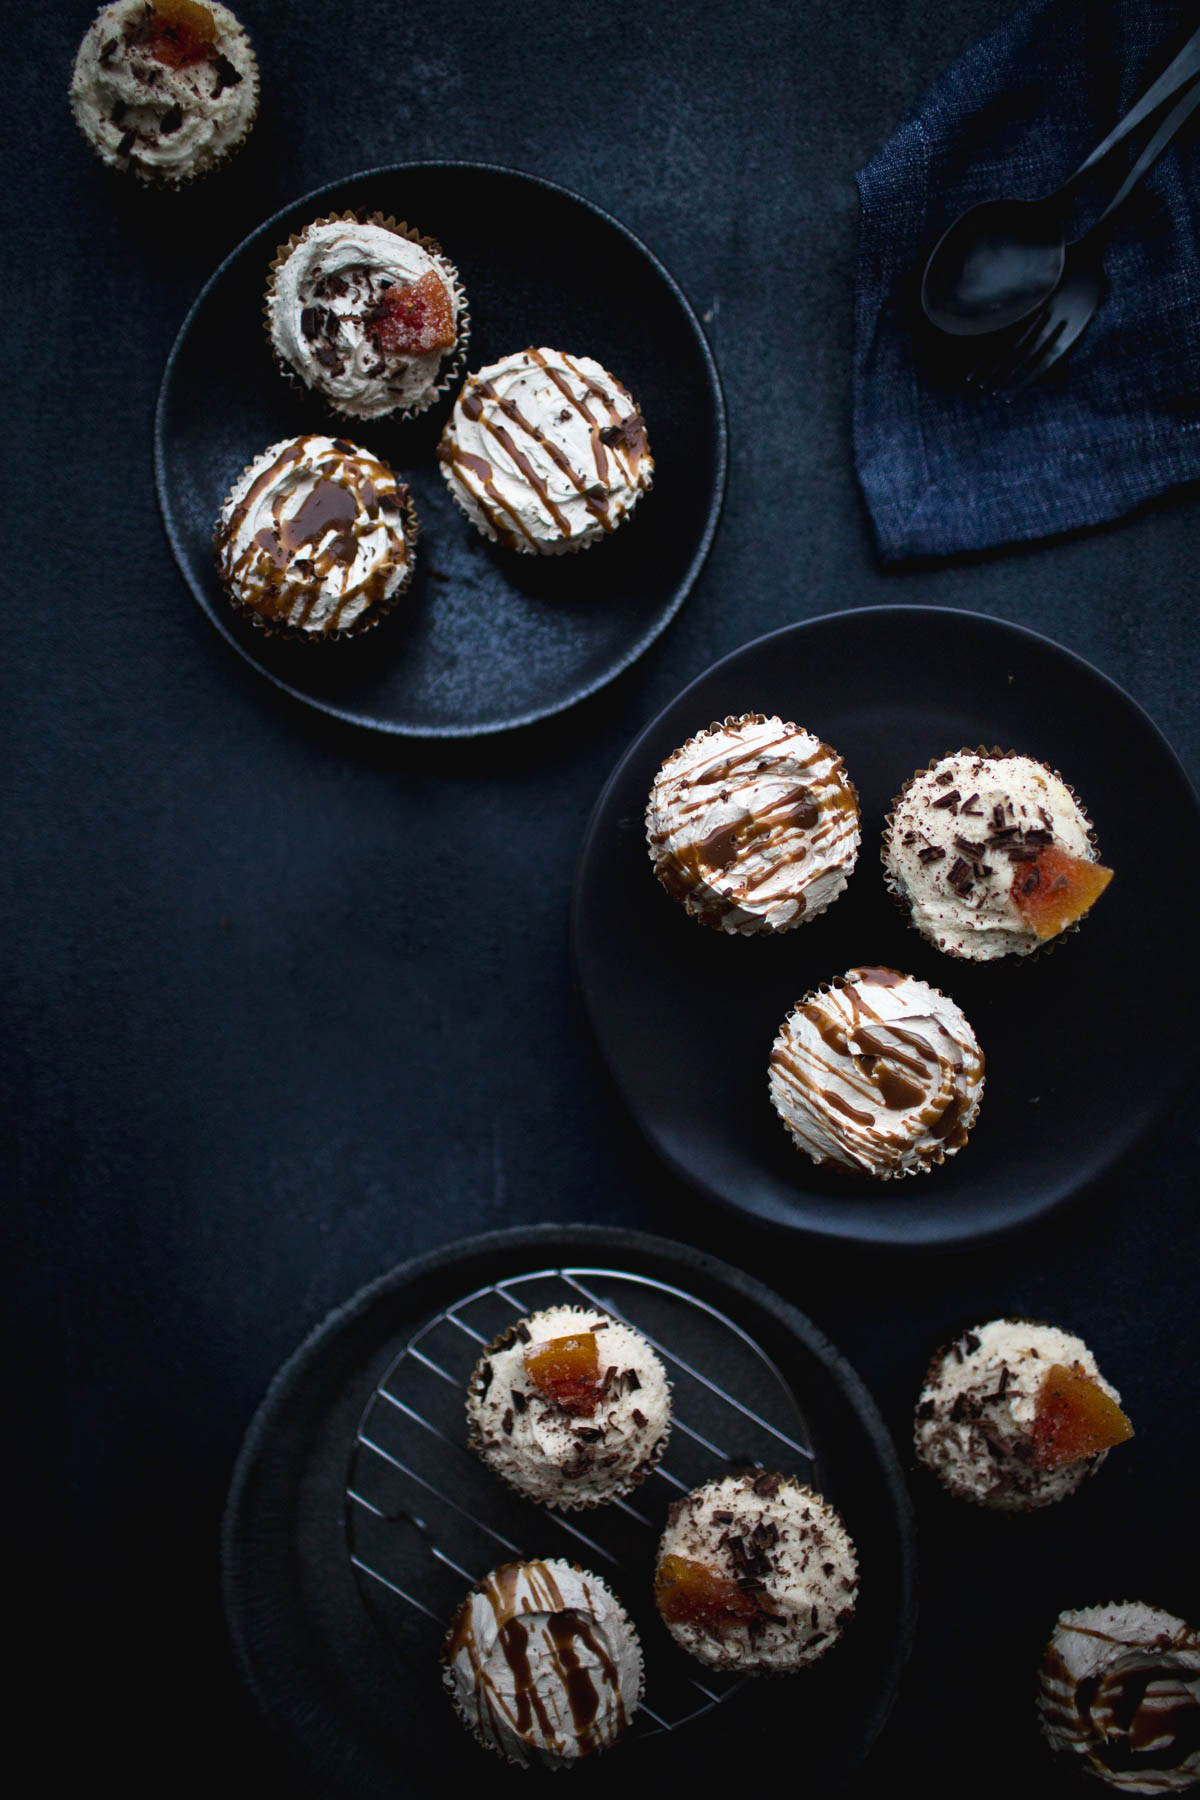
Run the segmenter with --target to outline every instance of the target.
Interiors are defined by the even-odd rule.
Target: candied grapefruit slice
[[[1033,1430],[1034,1449],[1036,1464],[1045,1469],[1057,1468],[1095,1455],[1131,1438],[1134,1430],[1128,1418],[1101,1385],[1077,1365],[1052,1365],[1046,1372],[1038,1392]]]
[[[202,61],[215,44],[217,34],[215,17],[209,8],[195,0],[155,0],[148,25],[150,51],[156,60],[171,68],[180,69]]]
[[[446,285],[432,269],[412,284],[388,288],[365,320],[367,330],[382,352],[390,356],[425,354],[450,348],[455,343],[456,333],[451,298]]]
[[[524,1356],[525,1370],[539,1392],[570,1412],[586,1416],[594,1411],[601,1384],[597,1341],[594,1332],[581,1332],[526,1345]]]
[[[655,1573],[654,1592],[658,1610],[666,1623],[692,1624],[704,1629],[719,1631],[755,1616],[759,1609],[753,1596],[742,1589],[734,1580],[702,1563],[669,1552],[661,1558]]]
[[[1085,858],[1076,857],[1054,843],[1043,848],[1034,861],[1018,863],[1014,872],[1011,890],[1015,904],[1040,939],[1048,939],[1060,933],[1083,916],[1106,889],[1112,879],[1113,871]]]

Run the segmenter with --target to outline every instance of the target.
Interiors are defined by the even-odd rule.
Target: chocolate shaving
[[[782,1485],[782,1477],[776,1473],[764,1472],[757,1475],[752,1484],[754,1493],[760,1497],[771,1498],[777,1495]]]
[[[512,1407],[506,1408],[501,1422],[502,1428],[506,1435],[512,1435],[514,1424],[514,1415]]]
[[[943,848],[935,846],[928,846],[918,852],[918,861],[925,865],[944,858],[946,853]]]
[[[180,129],[183,123],[183,112],[180,105],[175,104],[164,114],[160,123],[160,135],[165,136],[173,134]]]
[[[958,857],[948,873],[947,879],[949,884],[960,896],[964,896],[972,890],[973,882],[970,868],[962,857]]]
[[[933,809],[948,809],[953,813],[957,813],[960,796],[958,789],[953,789],[932,803]]]
[[[485,1359],[480,1366],[478,1386],[478,1397],[482,1400],[488,1394],[494,1375],[494,1370],[491,1362]]]
[[[243,77],[229,60],[221,53],[217,53],[214,63],[217,75],[217,80],[213,90],[212,99],[218,98],[222,92],[241,83]]]
[[[644,1428],[647,1422],[646,1416],[638,1409],[634,1408],[631,1413],[634,1423],[640,1428]]]
[[[524,1392],[519,1390],[513,1389],[511,1393],[511,1399],[516,1412],[522,1414],[528,1409],[528,1399]]]

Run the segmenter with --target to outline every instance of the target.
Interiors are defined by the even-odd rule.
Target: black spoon
[[[982,203],[966,211],[946,230],[928,259],[922,280],[921,301],[926,316],[935,327],[953,336],[975,336],[1009,329],[1044,305],[1064,274],[1067,223],[1077,184],[1125,137],[1200,73],[1200,30],[1196,31],[1166,70],[1070,178],[1053,194],[1031,202],[1007,199]]]

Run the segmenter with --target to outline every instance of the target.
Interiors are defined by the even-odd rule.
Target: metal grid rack
[[[508,1278],[463,1297],[426,1323],[387,1368],[365,1409],[350,1453],[345,1499],[347,1544],[359,1591],[373,1619],[402,1658],[435,1657],[451,1617],[469,1586],[498,1563],[517,1558],[559,1556],[592,1569],[614,1588],[639,1629],[646,1658],[646,1696],[630,1735],[643,1737],[679,1727],[725,1700],[745,1679],[705,1670],[677,1649],[654,1611],[651,1588],[656,1547],[670,1500],[711,1478],[751,1463],[776,1468],[820,1486],[810,1435],[793,1394],[778,1369],[747,1333],[718,1310],[667,1284],[620,1271],[569,1266]],[[468,1378],[484,1348],[518,1317],[564,1304],[595,1306],[641,1331],[665,1362],[674,1390],[673,1427],[663,1462],[629,1498],[573,1514],[557,1514],[513,1494],[467,1447],[465,1404]]]

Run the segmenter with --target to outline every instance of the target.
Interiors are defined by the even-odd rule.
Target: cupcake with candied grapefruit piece
[[[992,1509],[1019,1513],[1039,1509],[1070,1496],[1100,1467],[1110,1450],[1133,1436],[1132,1425],[1121,1408],[1119,1392],[1103,1377],[1088,1346],[1077,1336],[1051,1325],[1004,1317],[970,1329],[933,1357],[916,1410],[914,1433],[916,1453],[952,1494]]]
[[[917,931],[947,955],[977,961],[1032,955],[1077,926],[1110,884],[1113,872],[1101,864],[1093,824],[1073,790],[1055,770],[1023,754],[963,750],[943,757],[912,777],[895,801],[886,825],[882,853],[887,885]]]

